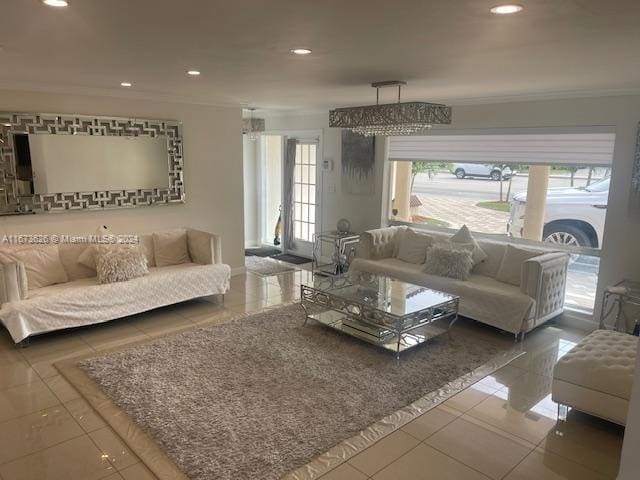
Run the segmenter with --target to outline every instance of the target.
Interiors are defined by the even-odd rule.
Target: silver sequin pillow
[[[436,244],[428,250],[424,271],[429,274],[463,280],[467,280],[469,277],[474,264],[471,250],[455,248],[448,244]]]
[[[149,273],[146,256],[140,249],[132,248],[120,248],[101,252],[96,255],[96,266],[98,281],[102,284],[112,283],[125,281],[143,276]]]

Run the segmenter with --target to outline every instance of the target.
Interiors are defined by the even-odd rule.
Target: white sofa
[[[226,293],[229,287],[230,267],[221,263],[221,244],[219,236],[191,229],[186,229],[187,245],[190,262],[160,267],[155,266],[152,234],[140,235],[140,242],[143,246],[149,268],[149,275],[122,282],[100,284],[96,277],[96,272],[79,262],[80,255],[88,248],[86,244],[61,244],[56,247],[68,281],[29,290],[24,267],[17,262],[6,262],[0,265],[0,319],[16,343],[22,342],[30,336],[62,329],[100,323],[176,303],[200,297]],[[1,250],[10,251],[16,247],[4,245]]]
[[[479,245],[488,256],[486,260],[475,266],[469,279],[465,281],[425,273],[423,264],[408,263],[393,257],[405,226],[369,230],[362,234],[356,257],[351,264],[350,269],[390,276],[400,280],[456,295],[460,297],[459,311],[461,315],[518,335],[529,331],[563,312],[567,271],[569,255],[562,252],[555,252],[547,248],[526,246],[527,249],[539,250],[541,254],[522,263],[519,286],[499,281],[495,279],[507,247],[506,242],[477,240]],[[437,241],[447,240],[451,235],[434,231],[425,231]]]

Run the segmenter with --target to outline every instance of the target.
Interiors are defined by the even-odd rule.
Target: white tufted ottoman
[[[635,360],[638,348],[638,337],[618,332],[606,330],[597,330],[586,337],[555,364],[553,377],[552,394],[553,401],[622,425],[626,424],[627,413],[634,372]]]

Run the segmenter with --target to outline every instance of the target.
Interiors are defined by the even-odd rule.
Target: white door
[[[294,247],[291,253],[310,258],[313,250],[313,238],[316,231],[316,221],[318,210],[316,180],[317,170],[318,142],[299,140],[296,149],[294,176],[294,189],[293,193],[294,209],[293,223],[294,229],[293,235],[294,241]]]

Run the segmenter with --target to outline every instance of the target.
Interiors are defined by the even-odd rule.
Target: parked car
[[[513,174],[509,166],[502,169],[502,166],[494,164],[484,164],[462,163],[454,163],[451,170],[454,175],[459,179],[463,179],[469,177],[476,177],[489,178],[495,181],[502,179],[507,179]]]
[[[601,246],[609,192],[610,177],[606,177],[586,187],[558,188],[549,188],[547,195],[543,236],[544,242],[574,246],[598,248]],[[525,191],[513,196],[511,203],[510,216],[507,227],[509,235],[516,237],[522,237],[524,222],[526,201],[527,195]]]

